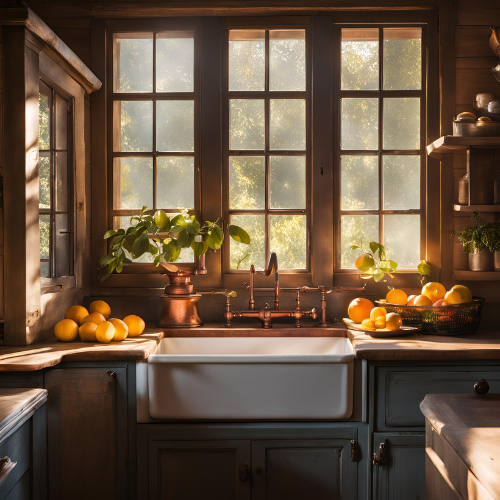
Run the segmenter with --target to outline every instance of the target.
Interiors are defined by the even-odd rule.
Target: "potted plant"
[[[485,226],[483,241],[491,253],[493,253],[494,267],[494,271],[500,271],[500,223],[490,223]]]
[[[157,327],[193,327],[202,325],[197,308],[197,302],[202,295],[193,293],[194,287],[191,281],[191,275],[207,274],[204,257],[207,250],[219,250],[224,241],[223,221],[219,219],[214,222],[207,221],[202,225],[195,216],[185,211],[170,217],[162,210],[154,211],[143,207],[139,215],[131,217],[131,225],[126,229],[109,230],[104,235],[104,239],[111,239],[109,248],[110,252],[100,258],[99,265],[106,268],[106,272],[101,278],[102,282],[114,272],[122,273],[124,263],[130,263],[146,254],[151,254],[155,266],[163,266],[170,282],[165,288],[165,295],[161,297],[163,308]],[[195,258],[199,258],[198,270],[182,269],[170,263],[177,262],[183,248],[192,248]],[[235,225],[227,225],[228,233],[235,241],[245,244],[250,244],[250,237],[244,229]]]

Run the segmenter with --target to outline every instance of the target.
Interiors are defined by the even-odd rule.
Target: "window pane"
[[[341,149],[348,150],[374,150],[378,149],[378,98],[343,98],[341,102],[342,111],[341,122]]]
[[[246,230],[251,239],[250,245],[239,243],[230,238],[230,269],[249,269],[252,264],[258,269],[264,269],[265,245],[265,215],[231,215],[231,223],[240,226]]]
[[[306,150],[305,114],[305,100],[285,99],[270,99],[270,148],[273,150]]]
[[[185,37],[186,33],[178,32],[162,33],[157,35],[156,46],[156,92],[192,92],[194,89],[194,38],[190,37]]]
[[[304,156],[298,157],[274,156],[270,158],[270,207],[276,209],[306,209],[306,159]]]
[[[55,262],[55,276],[58,277],[72,275],[72,266],[71,243],[70,233],[66,232],[71,229],[70,227],[70,221],[68,213],[55,214],[54,242],[55,246],[55,253],[56,257]]]
[[[384,215],[384,244],[390,258],[398,263],[398,269],[416,268],[420,260],[420,215]]]
[[[39,150],[50,150],[50,117],[49,98],[47,95],[40,93],[39,96]]]
[[[194,157],[157,157],[157,204],[158,208],[172,209],[183,208],[194,208]]]
[[[341,86],[342,90],[378,90],[379,86],[379,33],[378,29],[348,28],[342,30],[342,55]]]
[[[113,88],[114,92],[123,92],[127,93],[138,92],[153,92],[153,34],[136,34],[124,35],[122,34],[114,36],[113,53]]]
[[[384,103],[384,149],[420,149],[420,98],[385,98]]]
[[[396,155],[385,155],[383,158],[384,209],[389,210],[397,210],[420,209],[420,156]]]
[[[190,100],[177,100],[173,101],[157,101],[157,151],[179,151],[192,152],[194,149],[194,101]]]
[[[40,258],[46,260],[50,258],[50,215],[39,215],[39,221],[40,243]],[[41,277],[49,277],[49,262],[41,262]]]
[[[66,151],[55,153],[55,162],[56,166],[55,171],[55,211],[66,212],[68,211],[68,191],[69,187],[68,182],[68,155]]]
[[[152,151],[153,147],[153,105],[152,101],[114,101],[114,127],[120,127],[120,133],[114,136],[120,141],[114,140],[114,151],[133,152],[139,152]]]
[[[269,87],[271,91],[305,91],[305,30],[271,30],[269,33],[269,40],[270,58],[269,62],[270,78],[270,82]]]
[[[249,209],[265,209],[265,158],[261,156],[256,156],[236,157],[234,156],[229,158],[229,208],[242,210]]]
[[[229,91],[242,91],[247,90],[256,91],[265,90],[265,30],[229,30]]]
[[[49,209],[51,201],[50,198],[50,161],[49,157],[39,157],[39,208],[44,208]]]
[[[56,93],[55,95],[55,148],[59,150],[67,150],[68,132],[68,102]]]
[[[359,249],[353,251],[351,248],[352,245],[363,245],[367,246],[370,241],[379,241],[379,215],[345,215],[341,217],[341,268],[346,269],[355,268],[354,263],[356,256],[365,250]]]
[[[341,156],[341,210],[379,210],[378,162],[378,156]]]
[[[152,158],[115,158],[114,163],[114,179],[115,187],[119,183],[119,189],[115,191],[114,201],[115,205],[114,209],[140,209],[144,206],[153,207],[153,162]]]
[[[264,104],[264,100],[231,99],[230,102],[230,150],[264,150],[265,146]]]
[[[279,269],[305,269],[307,266],[307,227],[305,215],[270,215],[270,252],[277,252]]]
[[[422,70],[421,51],[421,28],[384,28],[384,90],[416,90],[421,89]]]

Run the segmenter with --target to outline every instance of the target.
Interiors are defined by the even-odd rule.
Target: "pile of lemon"
[[[348,311],[349,318],[356,323],[360,323],[365,330],[381,330],[386,329],[392,331],[399,330],[402,325],[402,319],[400,315],[396,313],[388,313],[384,307],[374,307],[374,304],[369,300],[365,298],[357,298],[352,301],[349,306]]]
[[[422,289],[421,294],[408,296],[403,290],[397,289],[390,290],[386,297],[386,302],[392,304],[414,306],[433,306],[437,307],[472,302],[472,293],[465,285],[456,285],[447,291],[443,284],[436,282],[428,282]]]
[[[57,323],[54,328],[54,334],[59,341],[70,342],[75,340],[79,336],[81,341],[92,342],[108,343],[112,341],[121,341],[128,337],[135,337],[141,335],[145,328],[145,323],[143,319],[136,315],[128,315],[122,320],[114,318],[108,319],[111,315],[111,308],[105,301],[99,300],[91,302],[89,310],[82,306],[76,305],[69,308],[65,314],[65,318]]]

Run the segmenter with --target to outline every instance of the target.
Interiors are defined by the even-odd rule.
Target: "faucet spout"
[[[280,298],[279,300],[280,292],[279,282],[278,269],[278,261],[276,252],[271,252],[267,268],[263,273],[265,276],[270,276],[274,270],[275,276],[275,292],[274,309],[279,311],[279,306]]]

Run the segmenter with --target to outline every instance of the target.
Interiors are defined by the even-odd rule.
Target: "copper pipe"
[[[255,268],[253,264],[250,267],[250,286],[249,284],[250,291],[249,308],[250,310],[254,310],[255,306],[254,293],[254,280]]]

